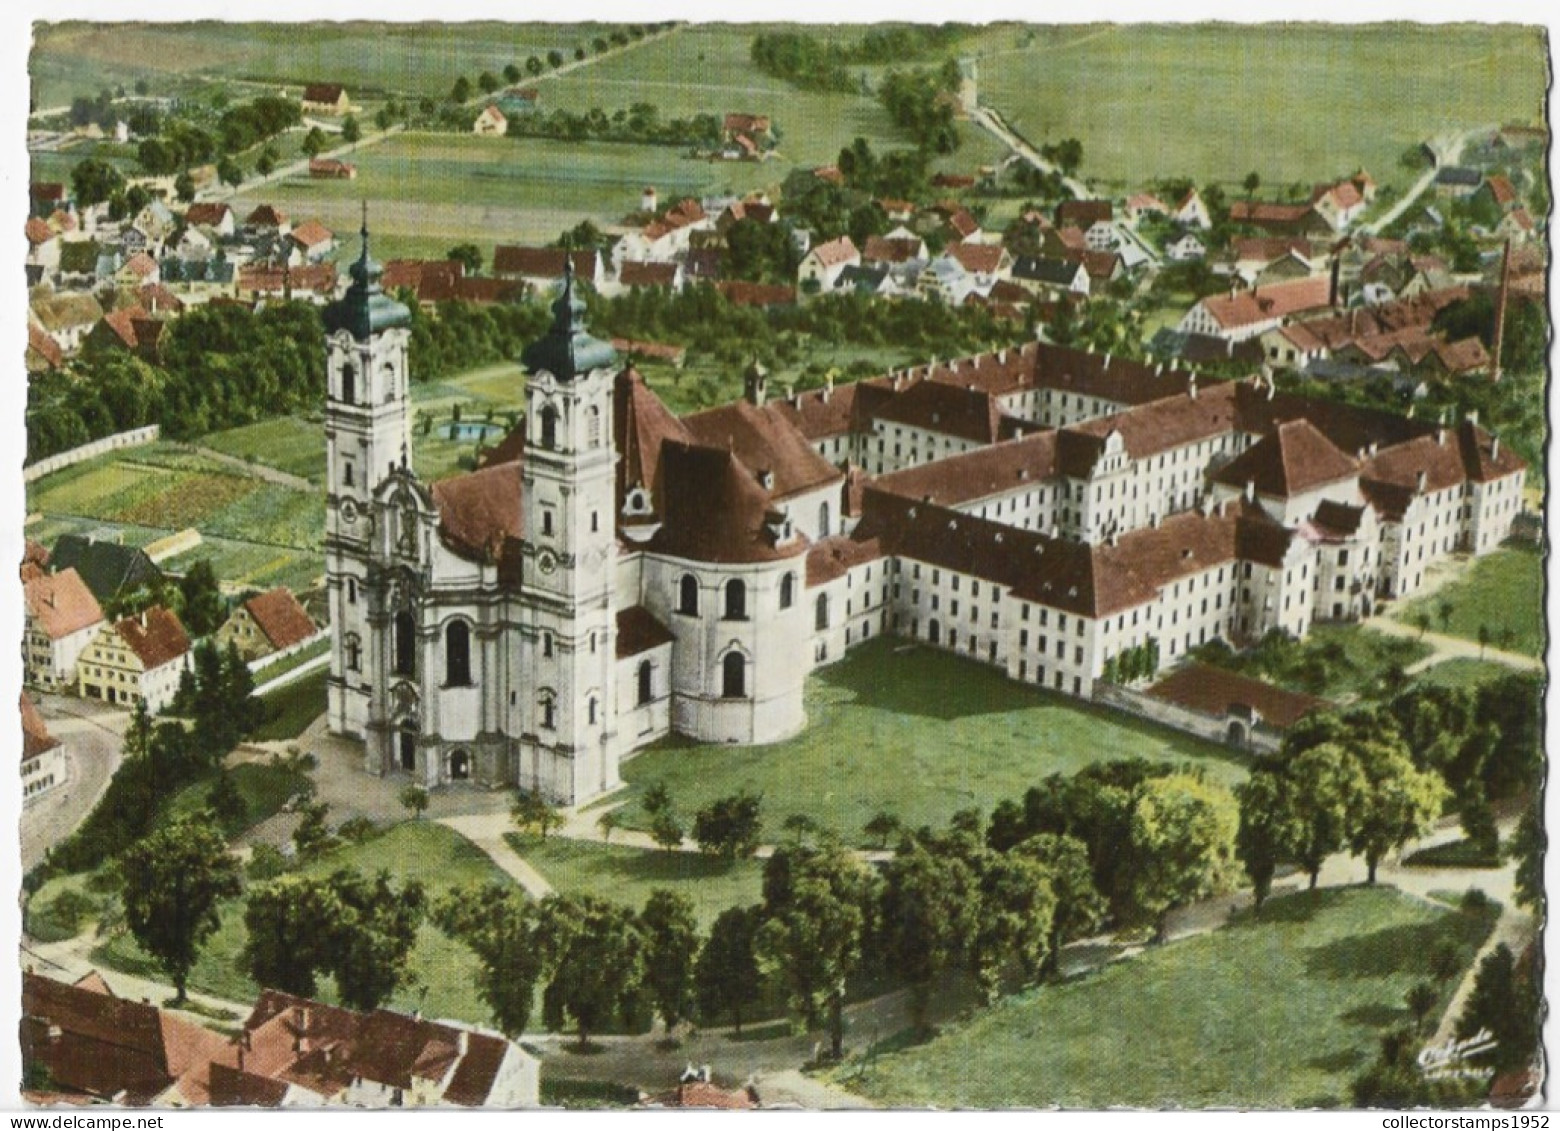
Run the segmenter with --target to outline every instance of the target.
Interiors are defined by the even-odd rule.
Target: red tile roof
[[[771,474],[774,480],[769,496],[776,501],[840,480],[841,472],[821,456],[807,441],[805,437],[781,417],[758,408],[745,401],[737,402],[683,417],[681,423],[695,443],[732,452],[753,475]]]
[[[1072,224],[1085,230],[1097,222],[1110,222],[1113,218],[1113,206],[1109,200],[1068,200],[1058,204],[1055,214],[1057,227]]]
[[[1057,472],[1057,431],[1048,429],[1019,439],[1006,441],[879,477],[872,483],[875,488],[902,496],[954,507],[980,499],[1038,486]]]
[[[279,227],[287,222],[286,214],[271,204],[260,204],[246,217],[245,224],[252,226]]]
[[[337,281],[337,265],[328,262],[294,267],[276,267],[265,264],[250,264],[239,267],[237,289],[242,294],[281,294],[288,289],[295,294],[310,292],[328,296],[334,293]]]
[[[320,222],[314,219],[310,219],[294,227],[289,235],[291,239],[305,249],[311,249],[331,242],[334,238],[333,233]]]
[[[1000,245],[961,243],[949,244],[945,252],[957,261],[966,271],[982,274],[993,274],[999,269],[1006,254],[1005,249]]]
[[[1232,295],[1210,296],[1202,300],[1204,308],[1218,324],[1226,329],[1235,329],[1261,322],[1275,321],[1301,313],[1325,309],[1329,306],[1330,278],[1323,275],[1277,283],[1250,291],[1242,290]]]
[[[827,267],[848,263],[859,258],[859,253],[849,236],[842,236],[836,239],[815,245],[810,250],[808,254],[810,258],[815,258],[822,266]]]
[[[227,203],[207,202],[191,203],[185,213],[184,218],[187,224],[195,226],[217,226],[230,214],[231,208]]]
[[[476,471],[438,481],[432,485],[432,496],[439,513],[439,531],[446,546],[467,560],[496,562],[501,561],[508,541],[522,537],[522,466],[518,461],[492,465]]]
[[[486,1104],[509,1050],[509,1045],[499,1038],[485,1034],[470,1032],[466,1036],[467,1048],[441,1098],[443,1103],[469,1107],[478,1107]]]
[[[1219,482],[1240,488],[1252,482],[1257,492],[1270,497],[1290,498],[1322,486],[1360,475],[1360,469],[1355,460],[1341,451],[1306,419],[1282,422],[1273,434],[1265,437],[1230,462],[1213,477]]]
[[[135,654],[147,671],[177,661],[190,650],[190,640],[177,615],[172,611],[161,606],[152,606],[137,616],[126,617],[115,624],[114,630]]]
[[[724,447],[702,447],[667,438],[662,446],[660,464],[664,484],[663,523],[648,544],[651,551],[695,561],[723,563],[753,563],[783,560],[804,554],[808,543],[800,534],[781,544],[770,528],[779,519],[768,491],[735,454]]]
[[[793,286],[777,284],[765,284],[731,280],[723,280],[716,283],[716,287],[726,299],[734,305],[762,307],[796,304],[796,290]]]
[[[317,633],[318,629],[291,591],[284,587],[278,587],[249,599],[244,606],[274,649],[282,650],[302,642]]]
[[[806,586],[812,587],[827,583],[845,575],[851,568],[884,557],[881,542],[875,538],[860,539],[848,536],[834,536],[814,543],[808,552],[806,564]]]
[[[1311,204],[1283,204],[1266,202],[1236,201],[1230,205],[1230,220],[1234,223],[1250,223],[1258,226],[1293,225],[1303,222],[1312,211]]]
[[[753,1088],[724,1089],[703,1079],[681,1082],[675,1090],[654,1096],[647,1102],[647,1106],[664,1108],[730,1110],[751,1110],[759,1107],[756,1093]]]
[[[913,261],[920,256],[924,247],[924,242],[916,237],[899,237],[869,236],[861,253],[863,262],[883,262],[897,264]]]
[[[594,279],[597,271],[598,253],[592,250],[567,252],[563,249],[505,245],[495,247],[492,263],[493,273],[544,279],[562,279],[565,272],[565,256],[572,257],[576,278],[586,280]]]
[[[627,261],[621,264],[619,271],[620,285],[669,288],[676,286],[679,264],[667,262],[645,262]]]
[[[34,353],[46,368],[58,369],[64,365],[65,359],[63,350],[55,340],[41,327],[29,321],[28,330],[28,350]]]
[[[1295,693],[1214,666],[1192,663],[1180,668],[1148,689],[1148,695],[1203,713],[1224,716],[1233,706],[1253,709],[1265,722],[1280,730],[1287,729],[1309,714],[1330,709],[1333,704],[1313,696]]]
[[[314,103],[337,103],[344,92],[344,88],[341,84],[323,83],[312,83],[306,85],[303,94],[302,101]]]
[[[1513,185],[1507,177],[1500,175],[1494,175],[1487,178],[1485,183],[1488,187],[1495,202],[1500,205],[1505,206],[1516,202],[1518,197]]]
[[[662,444],[667,438],[691,442],[692,437],[688,430],[648,387],[639,373],[631,367],[620,372],[614,382],[614,440],[618,455],[616,504],[620,514],[628,491],[636,486],[651,491],[654,509],[659,512],[662,492],[658,472]]]
[[[616,618],[617,634],[615,646],[616,658],[622,659],[646,652],[674,641],[674,635],[644,606],[636,605],[618,611]]]
[[[1001,434],[1003,415],[994,395],[972,386],[958,386],[940,381],[919,381],[877,410],[878,419],[902,424],[940,434],[953,436],[983,444],[995,443]]]
[[[30,243],[34,245],[45,243],[52,239],[56,238],[56,234],[44,219],[37,218],[29,218],[25,225],[25,234]]]
[[[101,622],[104,618],[98,602],[74,567],[56,573],[39,576],[25,583],[24,590],[28,613],[51,640],[57,640]]]
[[[25,762],[38,757],[59,745],[59,740],[50,735],[45,722],[32,700],[25,691],[20,694],[20,707],[23,741],[21,760]]]

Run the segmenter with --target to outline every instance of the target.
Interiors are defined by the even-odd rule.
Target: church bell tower
[[[615,350],[589,334],[584,325],[585,304],[575,290],[572,257],[567,257],[562,293],[553,305],[553,323],[547,334],[524,350],[521,361],[530,373],[526,389],[526,439],[523,481],[523,557],[518,648],[517,784],[536,789],[555,803],[575,805],[617,786],[619,748],[615,722],[615,450],[612,421]]]

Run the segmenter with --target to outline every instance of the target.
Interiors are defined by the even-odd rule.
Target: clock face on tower
[[[340,513],[342,518],[346,523],[350,524],[355,522],[358,516],[358,509],[356,503],[350,499],[344,499],[340,505]]]
[[[551,549],[542,549],[537,556],[537,564],[540,571],[545,575],[549,575],[555,572],[558,562],[556,554]]]

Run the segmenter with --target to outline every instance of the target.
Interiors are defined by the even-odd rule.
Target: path
[[[1486,957],[1503,943],[1518,957],[1534,936],[1535,926],[1532,916],[1506,903],[1490,936],[1480,948],[1451,998],[1434,1034],[1426,1043],[1427,1047],[1444,1046],[1455,1039],[1457,1023],[1475,986],[1480,965]]]
[[[605,812],[621,810],[627,803],[627,799],[621,799],[601,808],[598,798],[588,809],[563,810],[564,823],[552,834],[567,839],[638,848],[651,851],[669,851],[645,832],[621,827],[614,828],[609,835],[597,824]],[[855,854],[862,860],[871,863],[887,862],[895,854],[890,850],[856,849]],[[686,835],[675,851],[697,853],[702,851],[697,842]],[[777,846],[765,843],[755,849],[753,856],[759,859],[766,859],[774,854]]]
[[[535,75],[525,74],[514,86],[528,86],[535,83],[565,76],[578,69],[609,59],[677,32],[687,26],[687,21],[677,21],[662,30],[647,33],[638,40],[631,39],[626,44],[613,46],[601,53],[587,53],[583,59],[572,59],[551,70]],[[461,105],[473,108],[495,97],[497,91],[491,94],[477,90]]]
[[[69,696],[39,695],[39,705],[49,730],[64,745],[68,767],[68,782],[48,791],[23,808],[20,820],[21,864],[24,871],[41,863],[49,849],[69,836],[99,803],[122,759],[123,733],[130,719],[129,713]]]
[[[1435,650],[1431,656],[1405,668],[1406,675],[1414,675],[1427,668],[1453,658],[1462,658],[1485,661],[1524,671],[1544,672],[1545,666],[1543,659],[1486,646],[1482,648],[1477,642],[1429,631],[1421,632],[1417,626],[1404,625],[1385,615],[1380,615],[1361,622],[1365,626],[1387,635],[1405,638],[1421,639]]]
[[[553,886],[506,842],[504,834],[513,830],[511,818],[506,812],[439,818],[438,823],[455,831],[485,853],[502,870],[517,882],[533,897],[539,899],[553,893]]]
[[[327,665],[330,659],[330,652],[326,650],[320,654],[289,670],[280,674],[269,680],[256,686],[254,690],[254,695],[262,695],[290,684]]]
[[[1414,184],[1407,193],[1383,216],[1359,227],[1362,234],[1373,235],[1390,226],[1424,193],[1429,190],[1441,168],[1456,161],[1460,156],[1463,148],[1469,138],[1490,128],[1484,127],[1457,134],[1440,136],[1430,139],[1426,144],[1432,152],[1431,166]]]
[[[185,450],[242,471],[247,475],[278,485],[298,490],[314,492],[318,487],[305,478],[256,462],[195,444],[180,445]]]
[[[969,115],[969,120],[986,130],[1044,174],[1060,173],[1056,166],[1042,157],[1038,151],[1009,125],[998,110],[978,105]],[[1073,177],[1063,177],[1062,182],[1077,200],[1093,199],[1094,195],[1084,183]]]
[[[342,158],[377,144],[406,130],[405,124],[396,124],[383,131],[364,134],[358,142],[319,153],[316,158],[304,158],[276,168],[269,175],[261,176],[256,173],[246,178],[237,188],[219,183],[197,194],[198,201],[216,201],[230,199],[256,190],[295,175],[306,175],[311,160],[319,159]]]

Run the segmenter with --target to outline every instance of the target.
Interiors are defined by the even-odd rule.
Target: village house
[[[1477,169],[1461,166],[1443,166],[1437,170],[1434,180],[1435,193],[1438,198],[1456,200],[1467,199],[1473,196],[1479,188],[1483,180],[1483,174]]]
[[[86,337],[85,344],[95,350],[122,349],[153,364],[160,359],[160,342],[166,324],[137,305],[108,312]]]
[[[155,606],[102,628],[82,653],[77,664],[79,695],[127,706],[142,702],[153,715],[167,706],[177,692],[180,678],[189,665],[191,642],[176,613],[161,606]]]
[[[337,266],[331,262],[304,265],[256,263],[246,264],[237,270],[233,297],[246,301],[274,298],[297,299],[320,303],[333,298],[338,286]]]
[[[566,251],[562,249],[506,245],[495,247],[492,263],[492,273],[500,278],[522,281],[536,293],[545,294],[557,288],[564,279],[566,262],[571,262],[575,277],[599,291],[607,281],[606,265],[600,252],[593,250]]]
[[[1198,300],[1176,327],[1182,332],[1210,335],[1236,342],[1255,337],[1288,321],[1325,312],[1330,308],[1332,297],[1329,278],[1324,275],[1278,283],[1250,290],[1232,288],[1229,294],[1211,296]]]
[[[309,161],[308,171],[311,179],[318,180],[355,180],[357,173],[356,166],[336,158],[324,158],[316,157]]]
[[[40,327],[65,355],[70,355],[77,351],[85,337],[104,315],[103,307],[91,293],[73,292],[55,294],[45,291],[34,295],[30,301],[30,313]]]
[[[1206,252],[1206,248],[1200,239],[1192,231],[1184,231],[1174,238],[1166,245],[1166,257],[1172,262],[1185,262],[1204,259]]]
[[[636,288],[653,288],[680,291],[686,282],[682,264],[675,262],[647,262],[625,261],[620,268],[616,284],[621,291]]]
[[[1230,203],[1230,223],[1237,225],[1246,225],[1280,235],[1330,235],[1333,231],[1331,224],[1310,204],[1290,204],[1242,200]]]
[[[52,550],[49,564],[57,573],[74,569],[98,602],[108,604],[119,595],[156,582],[163,575],[143,549],[83,535],[67,534],[59,537]]]
[[[291,231],[291,225],[287,216],[273,205],[262,204],[255,207],[246,217],[243,226],[243,234],[249,239],[258,234],[267,234],[273,236],[285,236]]]
[[[516,302],[523,299],[527,284],[520,279],[466,276],[463,263],[453,260],[391,260],[385,266],[384,287],[387,292],[410,290],[422,308],[432,311],[442,302],[455,300],[477,304]]]
[[[237,607],[215,633],[216,645],[224,651],[231,643],[246,662],[291,649],[313,638],[319,631],[290,590],[282,586],[252,597]]]
[[[69,777],[69,766],[63,745],[49,733],[45,722],[31,698],[23,691],[20,697],[21,718],[23,738],[21,758],[21,772],[23,805],[29,804],[48,791],[66,783]]]
[[[510,87],[498,93],[495,104],[507,118],[535,113],[538,105],[538,91],[533,88]]]
[[[1170,218],[1176,223],[1184,227],[1206,231],[1212,228],[1212,221],[1205,204],[1197,190],[1192,187],[1170,213]]]
[[[335,235],[319,221],[310,219],[292,228],[287,238],[291,249],[288,258],[289,263],[294,266],[317,264],[334,254],[336,247]]]
[[[814,294],[833,290],[842,271],[849,266],[860,266],[862,256],[848,235],[813,246],[803,258],[798,268],[798,289],[804,294]]]
[[[1165,218],[1170,215],[1171,209],[1153,193],[1137,193],[1128,197],[1123,208],[1123,218],[1130,224],[1137,224],[1148,217]]]
[[[28,685],[50,693],[75,687],[77,662],[82,653],[97,634],[104,620],[100,605],[75,568],[67,567],[52,573],[37,573],[24,580],[25,613],[23,646],[24,680]]]
[[[227,239],[233,237],[237,230],[237,219],[232,208],[227,203],[217,202],[197,202],[189,205],[183,217],[185,224],[197,228],[218,239]]]
[[[1034,257],[1025,256],[1017,259],[1014,264],[1011,275],[1013,281],[1032,293],[1067,292],[1088,296],[1091,290],[1091,281],[1088,272],[1082,262],[1062,258]]]
[[[28,245],[26,263],[27,277],[29,287],[53,277],[59,267],[61,250],[61,241],[58,234],[45,220],[31,218],[26,221],[25,229]]]
[[[331,83],[312,83],[305,86],[301,98],[301,108],[304,113],[317,113],[329,115],[345,115],[351,111],[351,105],[344,85]]]
[[[476,117],[472,127],[474,135],[496,137],[505,135],[508,128],[508,119],[496,104],[488,104]]]
[[[28,341],[24,362],[26,372],[30,375],[62,369],[66,360],[64,352],[56,341],[50,337],[30,312],[28,324]]]

